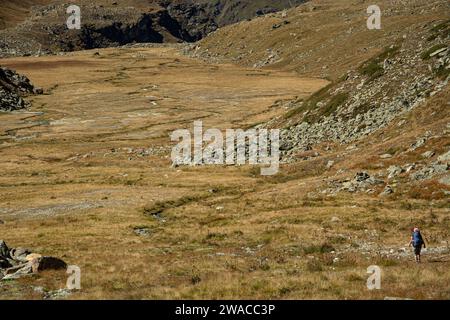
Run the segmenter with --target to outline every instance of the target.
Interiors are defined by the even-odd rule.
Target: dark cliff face
[[[218,28],[252,18],[253,17],[278,11],[296,6],[306,2],[308,0],[198,0],[178,0],[170,1],[161,1],[160,5],[167,9],[170,16],[180,24],[183,30],[190,36],[182,40],[189,41],[195,41],[199,40]]]
[[[166,19],[159,14],[144,14],[132,22],[118,21],[112,21],[105,25],[87,24],[79,31],[71,31],[72,36],[65,37],[60,40],[61,49],[68,51],[85,49],[102,48],[125,45],[129,43],[138,42],[147,43],[145,42],[160,43],[164,42],[164,37],[154,26],[155,22]],[[61,34],[66,34],[63,30]]]
[[[212,11],[207,4],[183,2],[174,2],[167,6],[168,14],[178,23],[184,32],[183,40],[185,41],[192,42],[197,41],[218,28],[215,18],[219,12],[214,10]]]

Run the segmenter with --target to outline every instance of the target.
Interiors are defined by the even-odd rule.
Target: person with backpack
[[[422,262],[421,261],[421,251],[422,247],[426,248],[426,245],[424,241],[420,231],[416,226],[413,230],[411,238],[409,245],[414,247],[415,261],[418,263]]]

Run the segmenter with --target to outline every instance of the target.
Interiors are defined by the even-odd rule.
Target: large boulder
[[[63,260],[53,257],[46,256],[42,256],[34,259],[29,262],[31,264],[33,273],[36,273],[47,270],[57,270],[66,269],[67,265]]]
[[[6,244],[3,240],[0,240],[0,257],[5,258],[9,256],[9,249]]]
[[[405,171],[401,168],[402,167],[395,165],[393,165],[389,167],[387,171],[388,171],[388,178],[391,179],[396,177]]]
[[[0,240],[0,269],[3,269],[11,267],[11,265],[9,261],[8,260],[9,253],[9,249],[6,244],[3,240]]]
[[[37,253],[33,253],[29,250],[24,248],[9,248],[3,240],[0,240],[0,279],[5,280],[10,280],[17,279],[23,276],[47,270],[55,270],[66,269],[67,265],[63,260],[53,257],[47,256],[43,256]]]

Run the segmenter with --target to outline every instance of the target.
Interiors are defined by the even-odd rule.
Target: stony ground
[[[421,197],[391,195],[384,197],[364,192],[325,194],[330,179],[352,178],[358,171],[374,169],[366,164],[369,159],[387,169],[393,159],[380,159],[388,143],[379,138],[359,143],[354,149],[334,144],[308,160],[282,165],[279,175],[262,178],[257,167],[171,167],[169,134],[173,129],[192,128],[194,119],[203,119],[205,127],[246,128],[286,112],[275,102],[308,95],[329,83],[324,80],[297,77],[293,74],[244,68],[223,64],[210,65],[181,55],[175,47],[109,49],[70,54],[56,57],[2,59],[2,64],[28,75],[35,84],[44,88],[45,94],[31,98],[34,106],[26,111],[1,114],[0,159],[3,169],[0,175],[0,237],[12,246],[28,247],[35,252],[62,258],[69,264],[78,265],[82,272],[82,291],[70,293],[63,291],[67,277],[63,272],[45,272],[36,276],[0,283],[1,298],[272,298],[382,298],[386,296],[417,298],[450,298],[448,198],[440,196]],[[422,265],[415,265],[408,244],[410,227],[417,224],[422,227],[430,245]],[[382,289],[373,292],[366,289],[367,267],[376,264],[383,269]],[[418,138],[414,127],[401,143],[410,143]],[[447,189],[442,185],[433,185],[429,193]],[[429,124],[420,129],[436,130]]]

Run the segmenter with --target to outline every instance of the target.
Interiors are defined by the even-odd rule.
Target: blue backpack
[[[412,234],[413,240],[413,246],[421,246],[423,244],[423,240],[421,235],[419,231],[415,232],[413,232],[413,236]]]

